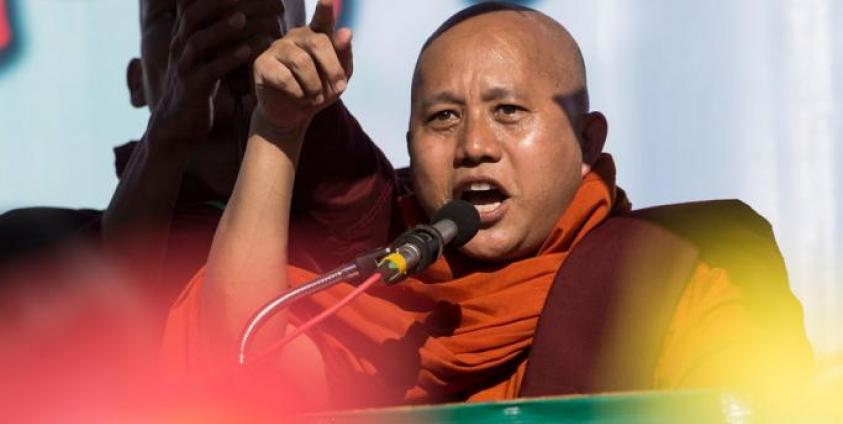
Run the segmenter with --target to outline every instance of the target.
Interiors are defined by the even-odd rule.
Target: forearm
[[[287,243],[290,209],[294,177],[304,130],[281,132],[266,124],[256,111],[252,121],[252,127],[244,159],[234,191],[217,229],[208,259],[206,284],[201,297],[199,322],[201,335],[213,358],[236,358],[237,340],[244,325],[257,308],[270,299],[287,289],[286,273]],[[272,336],[273,329],[281,329],[285,326],[276,320],[277,326],[263,330],[264,336]]]
[[[179,143],[171,143],[154,134],[154,130],[150,129],[135,149],[106,210],[101,223],[102,242],[106,250],[129,262],[132,267],[138,270],[147,269],[157,270],[164,253],[172,214],[179,192],[183,173],[188,159],[189,151]]]

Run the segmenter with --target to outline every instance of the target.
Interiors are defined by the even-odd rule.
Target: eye
[[[500,104],[495,107],[494,112],[497,118],[502,121],[507,122],[514,122],[522,118],[527,109],[520,106],[512,104]]]
[[[498,106],[498,109],[501,113],[509,115],[513,114],[519,111],[519,109],[517,106],[509,104],[506,104]]]
[[[429,115],[425,122],[430,125],[431,125],[435,128],[442,128],[449,127],[459,119],[457,111],[450,109],[438,111]]]
[[[456,117],[455,111],[449,110],[444,110],[432,114],[428,119],[428,122],[436,122],[434,121],[444,122]]]

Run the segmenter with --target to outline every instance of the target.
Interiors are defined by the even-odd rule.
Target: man
[[[140,225],[138,231],[165,227],[181,188],[185,189],[187,200],[217,200],[224,199],[230,191],[237,168],[237,140],[235,108],[239,100],[231,94],[230,74],[238,67],[245,65],[282,31],[281,18],[284,6],[280,1],[248,1],[235,6],[222,1],[205,1],[145,0],[140,2],[141,58],[130,61],[127,74],[132,104],[136,107],[150,106],[151,117],[142,141],[129,143],[115,149],[118,174],[122,181],[104,221],[104,237],[111,243],[134,222],[141,224],[145,221],[162,225]],[[74,216],[73,211],[61,210],[43,211],[27,211],[37,223],[53,223],[73,229],[79,225],[72,222],[61,223],[63,214]],[[20,210],[11,214],[14,225],[27,222]],[[44,235],[47,244],[51,232],[61,239],[62,235],[57,229]]]
[[[282,32],[278,19],[285,3],[275,0],[250,0],[235,3],[215,0],[175,1],[142,1],[142,58],[129,63],[128,77],[134,106],[148,105],[151,112],[150,123],[144,139],[133,151],[111,203],[103,216],[102,228],[105,247],[129,257],[135,263],[145,268],[160,261],[168,243],[172,246],[164,268],[172,273],[163,279],[168,288],[177,287],[191,275],[205,258],[220,210],[208,204],[222,205],[231,193],[242,156],[248,123],[254,103],[246,68],[245,77],[231,72],[246,65]],[[378,175],[378,168],[390,166],[368,139],[354,139],[356,124],[340,104],[322,114],[329,126],[316,123],[308,136],[313,145],[305,155],[310,164],[302,167],[310,170],[298,182],[299,203],[307,205],[305,220],[320,222],[319,213],[331,213],[331,209],[353,207],[354,197],[325,194],[318,187],[329,182],[332,190],[345,186],[349,192],[355,183],[371,183]],[[303,24],[303,2],[287,2],[290,9],[284,14],[288,28]],[[349,233],[350,223],[331,221],[339,239]],[[332,17],[317,24],[316,31],[333,31]],[[337,40],[337,48],[350,55],[350,39]],[[175,202],[177,213],[169,225]]]
[[[205,260],[213,233],[236,179],[254,100],[248,79],[248,66],[254,58],[287,29],[304,24],[303,1],[257,0],[140,0],[141,55],[128,64],[127,79],[133,107],[149,107],[150,117],[143,139],[115,148],[117,173],[121,180],[106,211],[39,208],[11,211],[0,218],[0,264],[23,256],[26,251],[41,253],[64,241],[101,240],[106,250],[141,275],[146,293],[155,297],[158,305],[165,308],[183,285]],[[323,219],[337,210],[369,209],[370,197],[392,188],[392,169],[380,151],[363,135],[354,119],[339,102],[318,116],[308,134],[308,147],[303,155],[305,163],[297,183],[296,213],[301,244],[310,239],[304,234],[331,232],[341,249],[361,250],[354,240],[360,238],[356,219]],[[327,253],[309,267],[328,267],[338,260]],[[316,31],[333,32],[333,16],[317,23]],[[350,55],[350,39],[337,40],[339,49]],[[366,236],[380,243],[386,242],[386,231]],[[346,250],[336,250],[337,257],[345,258]],[[324,3],[320,10],[330,10],[331,3]],[[368,190],[355,190],[359,184]]]
[[[532,355],[547,346],[539,336],[545,327],[569,328],[579,317],[543,323],[552,313],[556,290],[583,299],[612,297],[601,279],[592,287],[581,282],[595,266],[581,261],[610,255],[619,238],[595,245],[594,240],[631,215],[624,193],[614,185],[614,167],[609,156],[601,153],[608,133],[604,115],[589,110],[584,64],[575,40],[557,22],[532,9],[490,2],[466,9],[445,22],[422,47],[413,79],[410,122],[407,136],[413,194],[393,200],[394,214],[408,226],[423,221],[450,199],[461,198],[475,204],[482,222],[477,236],[457,251],[448,252],[427,270],[397,286],[376,288],[356,299],[321,326],[267,362],[252,365],[291,378],[304,375],[324,386],[332,407],[347,407],[509,399],[524,394],[533,363],[545,363],[539,373],[568,368],[566,350],[582,361],[602,333],[611,335],[612,349],[628,356],[598,357],[645,370],[628,385],[616,384],[628,377],[620,373],[600,382],[574,380],[550,382],[560,389],[547,394],[603,390],[699,387],[744,387],[798,381],[810,364],[810,351],[801,325],[801,310],[784,282],[771,280],[769,290],[783,293],[774,303],[781,320],[771,321],[754,307],[756,294],[731,278],[745,273],[720,268],[706,255],[685,255],[690,251],[667,236],[636,249],[659,251],[661,263],[638,270],[624,255],[597,267],[610,268],[630,265],[633,277],[652,268],[672,269],[682,284],[670,286],[646,279],[636,282],[675,290],[675,297],[646,309],[633,303],[636,321],[645,321],[664,308],[664,324],[640,350],[654,352],[650,362],[637,362],[635,340],[624,342],[623,322],[576,340],[578,327],[547,358]],[[335,53],[325,35],[301,27],[276,42],[255,61],[254,76],[258,100],[241,174],[216,234],[206,268],[191,283],[172,310],[164,342],[165,359],[173,372],[221,375],[237,371],[236,360],[240,331],[256,309],[273,297],[313,277],[313,273],[287,264],[296,247],[287,243],[291,230],[291,196],[306,132],[314,116],[339,98],[351,73],[348,58]],[[341,285],[304,300],[258,335],[254,353],[283,336],[287,321],[298,326],[342,298],[354,287]],[[585,314],[625,316],[614,312],[630,304],[574,304]],[[585,377],[604,376],[614,363],[586,363]],[[627,292],[635,283],[614,287]]]

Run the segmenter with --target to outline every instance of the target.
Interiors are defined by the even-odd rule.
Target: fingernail
[[[315,104],[320,104],[324,102],[324,96],[321,94],[320,94],[315,98],[314,103]]]
[[[335,84],[335,89],[337,92],[341,92],[344,91],[347,86],[347,82],[345,80],[341,80]]]

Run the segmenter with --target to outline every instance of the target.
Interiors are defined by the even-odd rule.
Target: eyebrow
[[[520,97],[516,92],[516,91],[508,87],[494,87],[490,89],[483,93],[482,100],[486,102],[495,100],[516,98]]]
[[[465,102],[462,97],[450,91],[441,91],[423,100],[422,105],[423,109],[428,109],[434,105],[441,103],[447,103],[464,104]],[[504,99],[520,98],[516,91],[508,87],[493,87],[483,93],[481,100],[485,102]]]
[[[453,103],[462,104],[465,102],[461,97],[454,93],[449,91],[441,91],[429,97],[425,98],[422,102],[422,106],[423,110],[429,109],[431,107],[436,104],[443,103]]]

